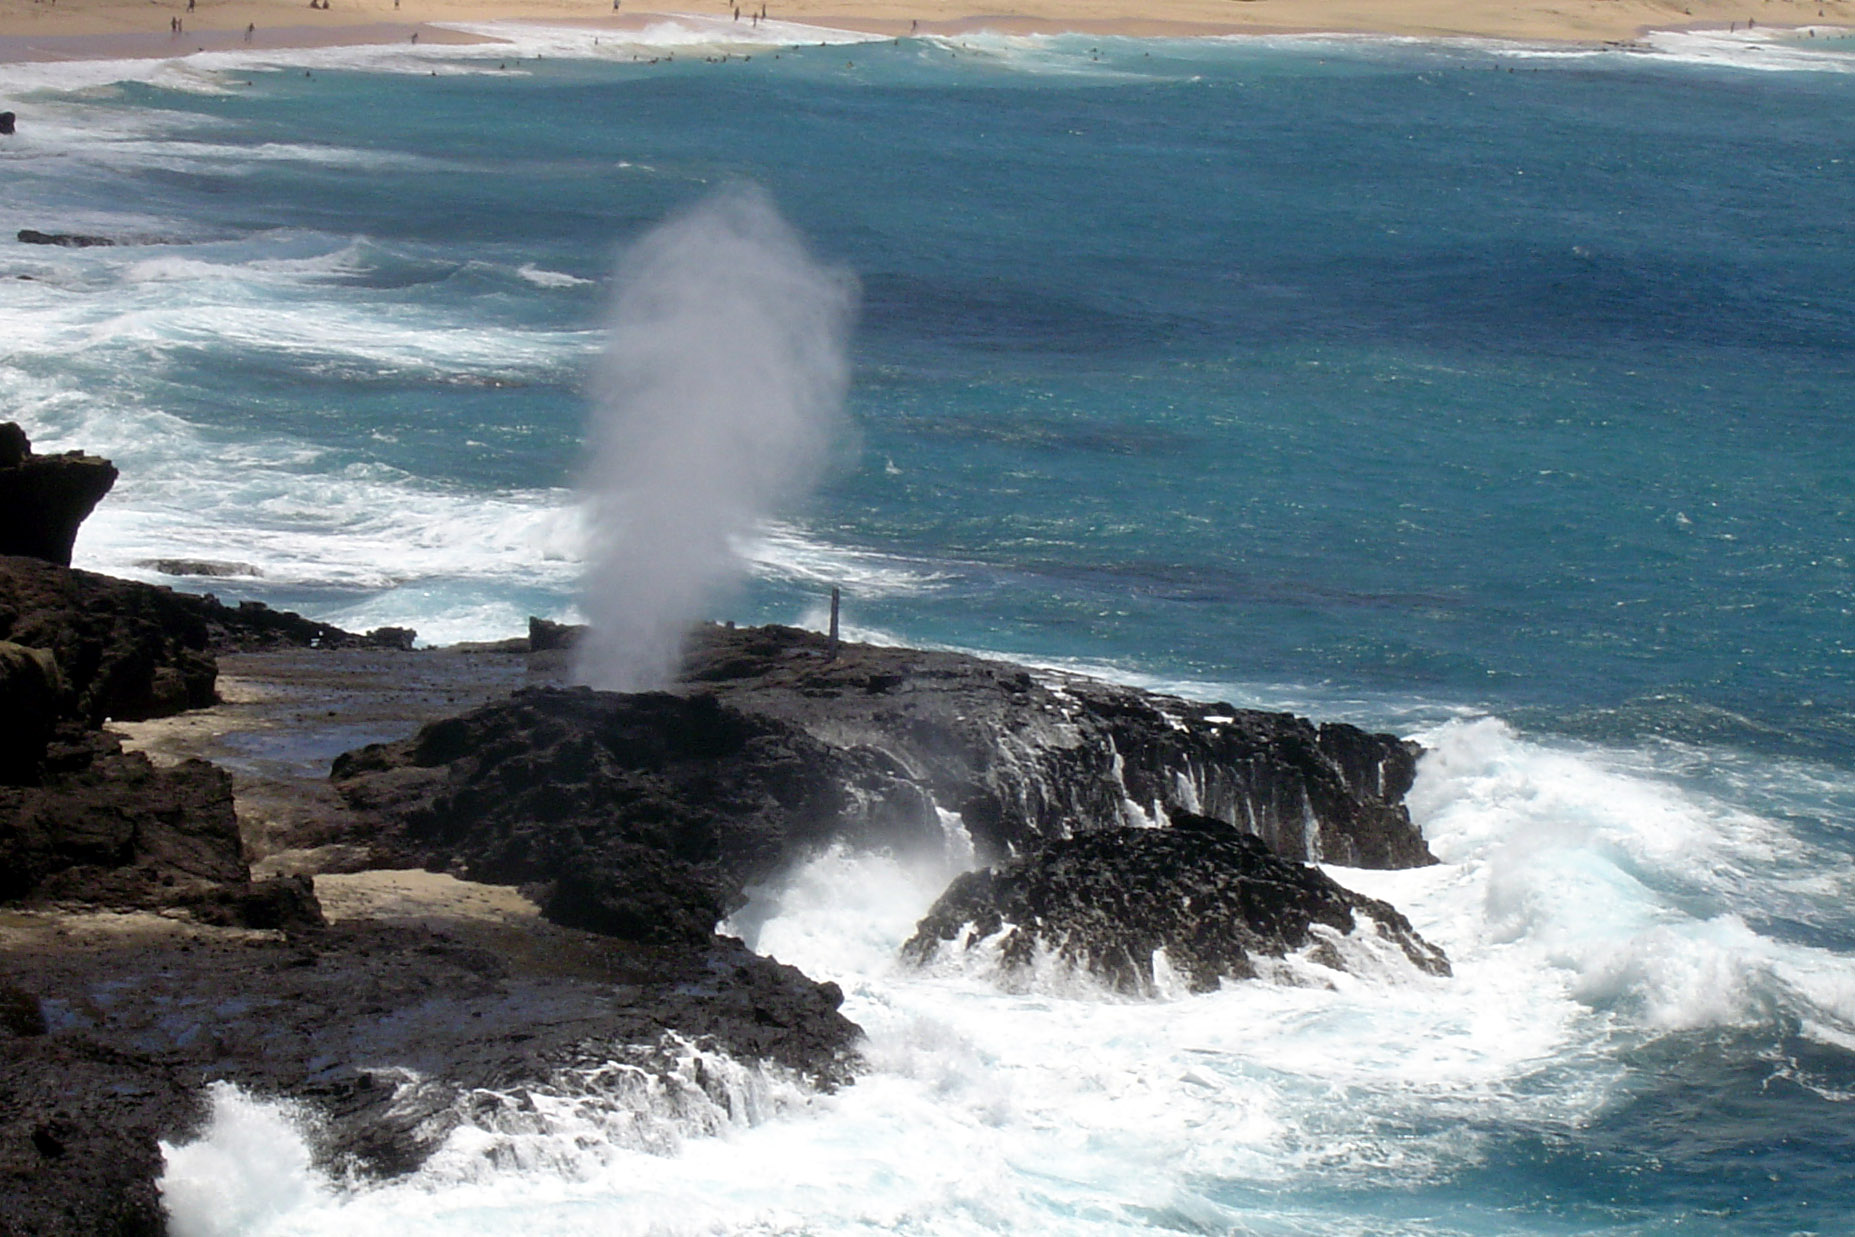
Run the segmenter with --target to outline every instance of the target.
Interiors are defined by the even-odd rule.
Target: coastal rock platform
[[[685,677],[666,692],[620,695],[564,686],[571,648],[534,651],[527,641],[419,651],[397,635],[368,639],[291,617],[15,560],[0,565],[0,593],[29,600],[120,590],[106,634],[126,628],[162,657],[197,657],[213,703],[129,722],[99,705],[98,671],[70,675],[52,737],[5,794],[0,844],[16,877],[0,896],[0,1217],[0,1233],[161,1232],[158,1140],[183,1140],[202,1129],[217,1082],[299,1105],[317,1161],[332,1174],[391,1175],[414,1169],[460,1125],[500,1140],[533,1134],[532,1093],[564,1096],[611,1139],[648,1147],[764,1115],[855,1079],[859,1034],[836,990],[713,931],[748,890],[832,844],[935,851],[1026,872],[1052,855],[1093,852],[1219,888],[1289,890],[1313,909],[1279,936],[1293,949],[1356,912],[1376,921],[1392,946],[1445,966],[1388,908],[1315,887],[1314,856],[1384,867],[1433,862],[1402,804],[1417,751],[1394,737],[1188,701],[951,653],[841,645],[797,629],[709,627],[693,635]],[[1238,952],[1186,949],[1190,915],[1154,930],[1130,903],[1122,946],[1130,992],[1152,978],[1138,960],[1162,947],[1197,987],[1246,973],[1242,959],[1282,953],[1274,938],[1243,937]],[[70,655],[57,618],[85,605],[17,605],[10,630]],[[1193,858],[1165,847],[1211,838]],[[1206,916],[1237,922],[1214,898]]]

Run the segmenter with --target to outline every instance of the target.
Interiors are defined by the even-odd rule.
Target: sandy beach
[[[950,35],[988,30],[1019,34],[1077,32],[1130,36],[1171,36],[1327,32],[1419,37],[1474,37],[1589,44],[1627,41],[1648,30],[1758,25],[1781,27],[1855,24],[1855,0],[1156,0],[1013,0],[1001,11],[975,13],[972,0],[777,0],[766,7],[768,18],[864,32]],[[0,60],[42,60],[184,55],[196,51],[403,42],[414,35],[432,42],[474,41],[484,36],[444,28],[443,23],[510,21],[544,24],[575,23],[635,29],[678,16],[733,20],[733,0],[606,8],[602,0],[331,0],[330,7],[313,9],[300,0],[0,0]]]

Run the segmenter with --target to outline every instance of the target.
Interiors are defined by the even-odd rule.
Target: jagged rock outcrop
[[[939,807],[958,812],[984,859],[1002,858],[1050,838],[1101,828],[1160,823],[1174,813],[1202,813],[1259,836],[1284,858],[1378,868],[1419,866],[1434,862],[1401,800],[1415,777],[1417,745],[1343,724],[1316,725],[1297,716],[1195,702],[1072,676],[950,653],[844,644],[833,659],[825,636],[787,628],[730,629],[706,628],[691,645],[685,677],[692,690],[711,691],[737,709],[787,720],[830,744],[882,752],[930,793]]]
[[[131,722],[213,704],[217,668],[213,650],[295,646],[408,648],[415,637],[409,629],[385,628],[361,635],[250,601],[229,608],[213,598],[67,568],[30,557],[0,557],[0,639],[48,651],[55,657],[66,688],[64,713],[94,727],[108,718]]]
[[[65,713],[91,726],[100,725],[104,719],[139,720],[212,704],[217,670],[210,652],[213,634],[198,599],[161,589],[74,570],[29,558],[0,559],[0,638],[50,652],[56,660],[66,688]]]
[[[200,760],[161,770],[139,754],[123,753],[115,737],[102,733],[74,734],[66,730],[54,744],[40,785],[0,787],[0,900],[76,901],[127,907],[163,906],[227,883],[243,885],[250,875],[243,859],[228,774]]]
[[[1309,949],[1308,959],[1337,970],[1347,969],[1338,940],[1366,933],[1421,972],[1447,976],[1450,967],[1442,951],[1424,941],[1393,906],[1348,891],[1316,868],[1280,858],[1257,838],[1221,821],[1181,813],[1168,828],[1111,829],[1049,841],[1034,851],[997,867],[957,876],[921,921],[903,954],[924,965],[945,951],[993,947],[1007,981],[1026,978],[1041,955],[1089,973],[1119,991],[1143,995],[1155,991],[1155,953],[1159,951],[1192,991],[1214,990],[1223,979],[1256,979],[1259,961]]]
[[[119,473],[108,460],[74,451],[51,455],[33,454],[25,431],[14,422],[0,423],[0,555],[29,556],[68,566],[78,528],[113,485]]]
[[[701,940],[741,900],[744,887],[841,835],[873,845],[938,843],[942,829],[929,801],[892,763],[874,752],[825,744],[790,723],[729,707],[710,695],[622,694],[542,687],[426,727],[412,741],[363,749],[338,759],[333,774],[346,800],[363,814],[364,835],[410,862],[491,883],[549,885],[543,906],[554,921],[640,941]]]

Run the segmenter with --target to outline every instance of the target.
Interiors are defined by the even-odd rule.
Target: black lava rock
[[[1167,961],[1195,992],[1215,989],[1223,979],[1255,979],[1257,957],[1277,957],[1313,946],[1312,959],[1343,971],[1344,963],[1331,939],[1365,930],[1391,944],[1419,971],[1447,976],[1450,967],[1442,952],[1419,937],[1405,918],[1388,904],[1349,892],[1314,867],[1281,859],[1256,838],[1217,820],[1181,815],[1168,828],[1105,830],[1053,841],[1010,863],[961,875],[950,884],[903,948],[906,956],[925,964],[946,948],[969,949],[1003,932],[999,954],[1007,972],[1027,972],[1040,950],[1129,994],[1154,990],[1154,953],[1164,949]]]

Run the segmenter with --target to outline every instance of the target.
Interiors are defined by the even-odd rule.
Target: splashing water
[[[742,186],[725,190],[646,235],[622,260],[609,346],[595,380],[588,474],[590,527],[583,607],[593,629],[580,654],[579,678],[595,687],[633,691],[660,685],[671,676],[684,630],[744,569],[730,541],[752,533],[757,523],[811,488],[840,426],[848,375],[846,344],[857,291],[849,273],[818,263],[762,191]]]

